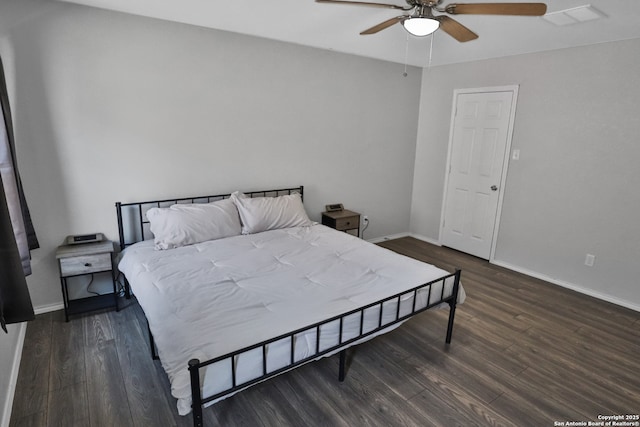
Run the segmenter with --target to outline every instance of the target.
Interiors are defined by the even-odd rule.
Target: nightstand
[[[119,311],[115,272],[113,268],[113,260],[114,244],[110,241],[59,246],[55,254],[58,261],[64,304],[66,321],[68,322],[71,315],[107,308],[115,308]],[[70,300],[67,283],[67,278],[109,272],[113,283],[113,292],[84,298]]]
[[[343,211],[323,212],[322,215],[322,224],[340,231],[349,232],[355,231],[357,237],[360,237],[360,214],[356,212],[348,210],[341,210]]]

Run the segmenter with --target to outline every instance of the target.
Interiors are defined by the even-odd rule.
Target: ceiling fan
[[[478,38],[477,34],[447,15],[434,15],[433,11],[453,15],[460,14],[493,15],[541,16],[546,13],[547,6],[543,3],[486,3],[450,4],[443,7],[438,6],[444,0],[406,0],[408,6],[400,6],[392,4],[353,1],[347,0],[315,0],[319,3],[345,4],[372,7],[396,9],[411,13],[392,18],[363,31],[359,34],[364,35],[374,34],[397,23],[401,23],[408,32],[416,36],[425,36],[431,34],[439,28],[460,42],[466,42]]]

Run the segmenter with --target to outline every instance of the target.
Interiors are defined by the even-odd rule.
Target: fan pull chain
[[[405,54],[404,69],[403,76],[406,77],[408,76],[407,69],[408,56],[409,44],[409,36],[408,33],[406,37]]]
[[[431,34],[430,46],[429,50],[429,54],[428,65],[427,69],[430,70],[432,60],[433,44],[434,39],[435,35],[435,32]]]
[[[407,33],[405,48],[404,69],[403,76],[406,77],[408,76],[407,67],[408,69],[408,62],[409,40],[409,36]],[[432,63],[433,44],[435,36],[435,32],[431,34],[430,40],[429,53],[427,68],[427,71],[429,71]]]

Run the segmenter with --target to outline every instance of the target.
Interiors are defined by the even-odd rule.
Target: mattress
[[[162,364],[170,380],[172,395],[177,399],[178,412],[183,416],[191,411],[190,379],[187,367],[189,359],[209,360],[289,332],[353,310],[444,276],[447,272],[319,224],[307,227],[289,228],[231,237],[163,251],[155,250],[152,241],[138,242],[125,250],[117,267],[124,273],[148,320]],[[320,327],[320,340],[315,327],[296,335],[293,347],[289,339],[274,342],[267,347],[266,365],[269,372],[285,367],[290,361],[292,348],[296,362],[317,353],[317,341],[321,351],[337,344],[340,336],[339,321]],[[235,364],[238,385],[262,375],[262,349],[255,349],[234,358],[209,365],[201,376],[204,397],[223,392],[232,387],[231,364]],[[418,308],[438,301],[444,285],[444,297],[451,295],[453,284],[452,280],[434,286],[431,292],[421,291],[415,300]],[[341,342],[360,336],[360,315],[353,315],[343,321]],[[365,311],[363,333],[378,328],[381,307],[375,306]],[[395,319],[398,300],[392,300],[382,308],[383,325]],[[413,305],[413,292],[401,297],[400,313],[410,313]],[[464,290],[460,287],[457,301],[465,300]]]

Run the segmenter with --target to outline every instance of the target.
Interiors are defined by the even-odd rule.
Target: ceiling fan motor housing
[[[406,0],[409,5],[415,7],[417,7],[422,6],[431,8],[436,6],[440,4],[444,0]]]

